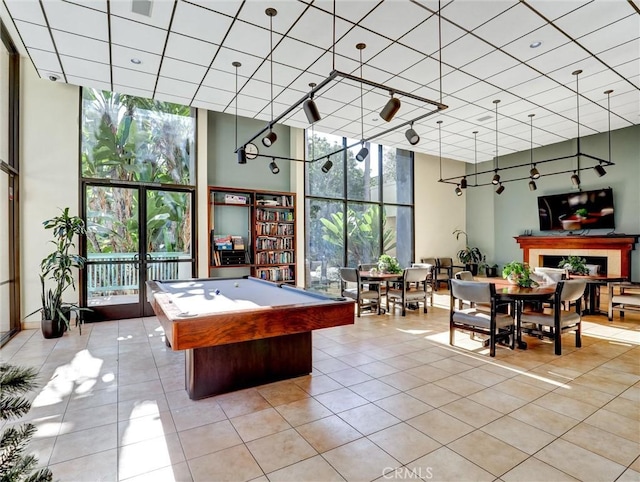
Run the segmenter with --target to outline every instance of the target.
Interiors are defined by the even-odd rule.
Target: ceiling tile
[[[162,54],[167,36],[167,31],[151,26],[117,17],[112,17],[111,22],[111,41],[115,44],[140,50],[156,54]]]
[[[512,55],[521,61],[525,62],[533,58],[544,54],[571,41],[553,26],[547,24],[517,39],[512,42],[501,47],[502,50]],[[530,46],[535,42],[542,42],[540,46],[533,48]]]
[[[390,46],[368,61],[367,64],[380,69],[388,68],[389,65],[393,65],[397,71],[403,71],[422,60],[425,58],[421,53],[408,49],[397,44],[391,44]]]
[[[528,0],[528,4],[547,18],[552,21],[571,12],[580,8],[586,4],[586,2],[560,1],[536,0]]]
[[[473,33],[481,37],[487,41],[498,47],[510,43],[526,34],[543,26],[546,22],[523,5],[519,3],[497,17],[474,30]]]
[[[108,64],[103,64],[83,59],[74,58],[61,55],[60,57],[65,73],[65,74],[77,77],[81,77],[106,82],[110,82],[110,69]]]
[[[439,34],[439,23],[437,17],[429,17],[427,21],[422,23],[398,40],[401,44],[415,49],[425,54],[432,55],[437,53],[440,47]],[[443,19],[440,26],[441,28],[442,48],[466,34],[465,31],[449,22]]]
[[[51,51],[55,51],[50,33],[46,27],[16,20],[15,22],[25,46],[28,48],[33,47],[42,50]]]
[[[572,37],[577,38],[594,31],[634,13],[633,8],[626,2],[592,1],[583,6],[556,20],[555,22],[558,26]]]
[[[156,81],[156,76],[154,75],[123,68],[119,67],[113,67],[113,79],[114,87],[116,84],[126,86],[131,89],[135,88],[150,92],[152,93],[154,89]]]
[[[491,76],[513,67],[518,64],[518,62],[504,53],[498,50],[494,50],[494,51],[479,59],[464,66],[461,70],[475,77],[479,80],[485,79]]]
[[[124,47],[117,45],[112,45],[111,54],[112,62],[114,66],[117,66],[154,74],[158,73],[160,66],[161,56],[126,47]],[[135,59],[142,61],[140,64],[135,64],[130,60]]]
[[[232,18],[186,2],[180,1],[177,6],[172,25],[172,31],[196,39],[215,44],[221,44],[232,22]],[[216,2],[221,4],[228,2]],[[211,6],[214,2],[209,2]]]
[[[200,84],[208,70],[206,67],[187,62],[183,62],[173,59],[165,58],[161,67],[160,76],[189,82],[192,84]]]
[[[640,37],[640,15],[636,14],[630,14],[629,16],[614,23],[610,26],[618,32],[615,36],[610,35],[610,30],[606,29],[601,29],[585,35],[577,39],[578,43],[593,52],[597,53],[602,52]],[[636,56],[639,54],[636,51]]]
[[[494,0],[486,0],[481,2],[467,1],[453,1],[443,12],[443,17],[457,24],[467,30],[471,31],[495,17],[510,9],[518,3],[516,1]]]
[[[73,33],[95,39],[95,40],[108,41],[109,37],[108,26],[108,21],[106,13],[63,1],[51,1],[42,3],[50,28]]]
[[[109,45],[108,43],[83,37],[68,33],[54,30],[53,35],[56,45],[59,54],[88,59],[109,64]]]
[[[166,1],[155,1],[151,2],[151,7],[150,16],[132,12],[132,1],[114,1],[109,3],[111,14],[117,16],[129,19],[133,21],[160,28],[166,30],[169,28],[174,7],[174,2]],[[185,2],[178,2],[178,8]]]
[[[456,40],[442,49],[442,61],[447,64],[458,68],[483,57],[495,49],[484,42],[480,41],[472,35],[468,34]]]
[[[257,1],[250,1],[245,3],[238,16],[240,20],[268,28],[270,19],[265,12],[267,8],[274,8],[277,12],[276,16],[272,17],[273,26],[273,30],[283,35],[287,32],[304,11],[306,7],[305,3],[285,0],[270,0],[269,2]]]
[[[13,19],[18,20],[22,20],[27,22],[45,26],[46,22],[39,2],[27,2],[23,0],[5,0],[5,4]]]
[[[379,32],[385,36],[395,40],[433,15],[428,11],[413,2],[385,2],[379,4],[373,11],[362,20],[361,25],[366,28]],[[383,25],[384,29],[379,28]]]
[[[568,43],[529,60],[527,64],[537,69],[542,72],[547,72],[562,68],[563,68],[568,64],[587,58],[588,54],[578,46],[573,43]]]
[[[165,52],[165,56],[171,58],[181,60],[208,67],[210,66],[219,47],[220,46],[214,44],[171,32],[167,44]]]
[[[29,49],[29,54],[34,64],[37,65],[40,70],[55,72],[62,72],[58,58],[58,57],[55,53],[41,50],[33,48]]]
[[[536,71],[523,64],[518,64],[511,68],[488,78],[486,82],[497,86],[505,90],[511,90],[512,87],[521,83],[530,81],[541,76]]]
[[[171,95],[175,95],[184,99],[188,99],[188,101],[182,103],[188,105],[195,94],[198,86],[197,84],[190,83],[163,76],[159,76],[155,92]],[[164,63],[163,68],[164,70]]]
[[[111,91],[111,87],[110,83],[98,81],[94,79],[88,79],[80,77],[71,76],[67,76],[67,82],[70,84],[89,88],[93,88],[98,90]]]
[[[127,85],[114,84],[114,91],[123,94],[127,94],[140,97],[142,98],[151,99],[153,98],[153,92],[149,90],[145,90]]]
[[[314,39],[313,45],[321,49],[329,49],[333,43],[333,21],[331,16],[322,10],[311,7],[293,27],[288,35],[294,39],[303,40]],[[338,18],[335,25],[336,31],[336,39],[341,37],[354,25]]]
[[[314,46],[289,38],[285,38],[275,49],[274,60],[282,64],[286,64],[303,70],[307,68],[320,57],[324,54],[323,50]]]
[[[231,17],[235,17],[240,9],[245,0],[219,0],[215,1],[209,0],[189,0],[189,3],[192,3],[209,10],[227,15]]]
[[[267,58],[270,51],[270,33],[268,29],[268,23],[263,28],[252,25],[245,22],[236,21],[229,32],[228,36],[224,39],[223,46],[228,48],[232,48],[236,50],[262,58]],[[273,32],[273,44],[275,50],[282,37],[280,34]]]

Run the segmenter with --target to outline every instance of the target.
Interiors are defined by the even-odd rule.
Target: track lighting
[[[360,162],[364,161],[367,157],[369,155],[369,151],[362,143],[362,147],[356,155],[356,160]]]
[[[413,128],[413,122],[411,122],[410,127],[405,133],[405,136],[410,144],[412,145],[416,145],[420,140],[420,138],[416,131]]]
[[[463,192],[459,184],[458,184],[455,189],[455,193],[457,196],[461,196],[463,193]]]
[[[579,186],[580,184],[580,179],[576,172],[575,170],[571,177],[571,181],[573,184],[574,185]]]
[[[532,179],[536,179],[540,178],[540,174],[535,165],[534,166],[530,171],[530,176]]]
[[[246,152],[244,147],[241,147],[237,152],[237,160],[238,164],[246,164],[247,162]]]
[[[262,140],[262,142],[265,147],[269,147],[273,145],[277,140],[277,136],[276,133],[271,130],[270,130],[269,134],[266,135]]]
[[[321,116],[317,107],[313,99],[313,94],[310,94],[310,98],[303,103],[303,111],[304,111],[308,121],[311,125],[321,120]],[[309,85],[312,89],[316,87],[316,83],[310,83]]]
[[[391,121],[401,107],[401,101],[393,96],[393,92],[391,92],[391,97],[384,107],[380,113],[380,117],[387,122]]]
[[[467,182],[466,177],[463,177],[461,180],[459,185],[461,189],[466,189],[467,187]]]
[[[495,173],[492,179],[492,184],[497,185],[500,183],[500,176],[497,169],[495,169]]]
[[[321,169],[323,173],[328,173],[331,168],[332,168],[333,164],[334,163],[330,160],[327,160],[323,165]]]
[[[529,184],[529,189],[530,191],[534,191],[537,190],[537,186],[534,180],[533,179],[529,181],[528,186]]]
[[[277,174],[280,172],[280,168],[277,165],[275,161],[275,159],[273,159],[271,163],[269,165],[269,169],[271,170],[272,174]]]
[[[505,189],[501,182],[498,188],[497,188],[495,192],[499,195],[503,193]]]
[[[603,168],[601,164],[598,164],[593,168],[597,175],[600,177],[604,176],[606,174],[606,170]]]

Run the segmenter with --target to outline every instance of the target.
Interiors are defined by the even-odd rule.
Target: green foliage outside
[[[36,431],[36,427],[30,423],[21,425],[11,426],[4,429],[0,439],[0,482],[39,482],[52,481],[53,473],[47,468],[35,470],[38,461],[36,457],[25,453],[28,448],[30,441]],[[34,368],[24,368],[2,363],[0,367],[0,419],[5,420],[16,419],[26,414],[31,409],[31,403],[21,395],[35,388],[37,373]]]

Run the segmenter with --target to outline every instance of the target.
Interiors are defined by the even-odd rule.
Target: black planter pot
[[[66,330],[66,326],[63,320],[41,320],[41,327],[42,333],[45,339],[57,338],[61,337]]]
[[[487,267],[485,268],[486,272],[486,276],[489,277],[497,277],[497,267]]]
[[[477,276],[478,272],[478,264],[472,263],[470,264],[465,264],[465,270],[469,271],[471,272],[473,276]]]

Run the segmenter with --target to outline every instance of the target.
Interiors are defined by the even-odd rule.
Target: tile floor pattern
[[[440,291],[428,314],[411,310],[405,318],[398,315],[364,315],[353,325],[314,332],[314,370],[312,375],[191,402],[184,389],[184,354],[166,349],[161,328],[155,317],[84,325],[82,336],[74,329],[59,340],[44,340],[39,331],[23,331],[2,349],[2,360],[39,368],[42,386],[33,395],[33,408],[25,417],[39,428],[30,448],[59,481],[332,481],[441,480],[533,481],[544,480],[640,481],[640,316],[633,314],[609,324],[603,316],[585,317],[582,349],[575,349],[573,335],[563,337],[563,356],[553,356],[552,344],[530,337],[528,351],[498,348],[495,360],[488,357],[487,349],[464,333],[456,334],[456,347],[448,346],[448,296]]]

